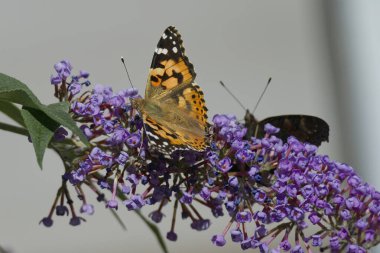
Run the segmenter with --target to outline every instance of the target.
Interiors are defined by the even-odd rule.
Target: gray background
[[[247,107],[253,108],[268,78],[274,78],[255,115],[260,119],[281,114],[311,114],[325,119],[330,125],[330,143],[321,145],[320,152],[336,160],[347,162],[360,169],[360,173],[365,179],[379,188],[379,160],[376,145],[380,139],[376,130],[380,127],[378,98],[380,93],[377,74],[379,50],[378,7],[375,1],[352,2],[328,1],[162,1],[80,1],[1,1],[0,16],[0,71],[24,81],[45,104],[55,102],[49,80],[53,64],[62,59],[70,59],[76,71],[83,69],[91,72],[91,82],[112,85],[116,91],[129,86],[119,59],[121,55],[125,57],[134,85],[143,92],[153,51],[164,29],[170,25],[175,25],[182,35],[187,53],[197,72],[197,81],[203,89],[211,117],[214,113],[233,113],[242,119],[244,112],[217,83],[222,79]],[[49,229],[38,225],[38,221],[49,212],[63,169],[57,156],[51,152],[46,152],[43,172],[36,164],[32,145],[23,137],[1,132],[0,152],[2,164],[2,174],[0,178],[0,244],[14,252],[138,252],[158,252],[158,245],[150,232],[134,214],[120,208],[119,213],[129,228],[127,232],[122,231],[106,209],[88,195],[89,201],[97,205],[95,215],[87,218],[88,222],[76,228],[69,226],[67,218],[55,218],[53,227]],[[177,222],[178,242],[167,242],[171,252],[240,252],[239,246],[229,242],[222,250],[210,244],[211,236],[222,231],[228,219],[212,220],[213,224],[207,232],[191,231],[188,222]],[[166,218],[160,226],[164,236],[170,225],[171,209],[165,208]],[[208,210],[202,210],[203,217],[212,217]],[[9,122],[4,116],[0,114],[0,120]]]

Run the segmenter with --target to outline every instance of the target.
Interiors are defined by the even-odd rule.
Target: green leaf
[[[12,125],[5,123],[0,122],[0,129],[6,131],[22,135],[27,136],[29,136],[29,133],[27,129],[20,127]]]
[[[31,137],[38,163],[42,170],[42,163],[44,154],[47,147],[50,141],[53,136],[55,131],[59,126],[57,122],[53,120],[44,113],[39,110],[33,108],[27,107],[22,107],[21,114]]]
[[[67,102],[57,102],[59,103],[55,103],[48,105],[49,108],[55,110],[60,110],[64,112],[68,112],[70,107],[70,104]]]
[[[77,126],[75,122],[68,113],[68,103],[64,102],[50,105],[49,106],[43,105],[33,93],[25,84],[14,78],[1,73],[0,74],[0,100],[10,102],[17,103],[30,108],[38,109],[43,112],[49,117],[61,125],[64,126],[70,130],[81,139],[81,140],[85,145],[89,145],[87,138]]]
[[[13,104],[9,102],[3,101],[0,100],[0,111],[12,119],[20,125],[23,126],[25,126],[21,113],[19,108]]]
[[[4,100],[6,101],[15,103],[30,107],[32,108],[39,109],[42,104],[39,100],[27,86],[18,80],[4,74],[0,73],[0,100]]]

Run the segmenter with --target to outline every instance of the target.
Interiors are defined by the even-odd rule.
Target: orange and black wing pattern
[[[181,36],[172,25],[165,30],[160,39],[155,50],[149,73],[145,96],[146,100],[148,98],[159,97],[173,89],[181,85],[192,83],[194,81],[196,74],[193,67],[185,53]]]

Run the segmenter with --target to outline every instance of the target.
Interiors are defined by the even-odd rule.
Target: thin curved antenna
[[[222,81],[220,81],[220,83],[225,90],[232,96],[235,100],[243,109],[243,110],[247,110],[246,108],[236,96],[228,89]]]
[[[135,87],[133,85],[128,71],[123,57],[121,55],[121,61],[124,67],[129,81],[133,89]]]
[[[260,102],[268,87],[272,79],[271,76],[268,80],[268,81],[261,95],[260,96],[260,97],[255,106],[252,112],[253,115],[256,110]]]

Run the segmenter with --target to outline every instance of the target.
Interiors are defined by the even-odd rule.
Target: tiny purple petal
[[[223,235],[214,235],[211,240],[214,245],[221,247],[225,245],[226,243],[226,241]]]
[[[211,193],[208,188],[209,187],[206,187],[204,186],[199,194],[204,200],[209,200],[211,195]]]
[[[106,207],[109,208],[116,209],[117,211],[118,207],[118,201],[113,199],[114,200],[110,199],[112,200],[107,201]]]
[[[269,123],[266,123],[264,126],[264,131],[268,134],[274,134],[279,132],[280,130],[280,129],[275,127]]]
[[[171,241],[176,241],[177,239],[177,234],[173,231],[169,231],[166,236],[167,239]]]
[[[232,167],[231,163],[231,159],[228,157],[226,157],[224,158],[217,163],[216,165],[219,170],[224,173],[228,172]]]
[[[93,215],[95,211],[94,208],[94,206],[90,204],[83,204],[80,209],[80,210],[81,213],[85,213],[89,215]]]
[[[88,72],[84,70],[80,70],[79,72],[79,76],[86,79],[89,77],[89,72]]]
[[[243,239],[243,232],[242,234],[241,230],[237,229],[235,230],[233,230],[229,233],[231,233],[231,238],[233,242],[241,242]]]
[[[135,148],[139,146],[141,138],[141,135],[138,133],[134,133],[132,134],[128,137],[126,141],[127,145],[131,148]]]
[[[40,224],[42,223],[45,227],[51,227],[53,224],[53,219],[52,221],[51,217],[45,217],[40,221],[39,225]]]
[[[82,87],[81,84],[75,82],[75,83],[70,84],[68,87],[68,91],[73,95],[74,95],[78,94],[81,90]]]
[[[183,192],[183,194],[181,198],[180,197],[180,202],[184,204],[191,204],[193,199],[192,194],[191,194],[187,192]]]
[[[55,76],[51,75],[50,79],[50,83],[53,85],[57,85],[61,83],[62,81],[62,80],[59,76]]]
[[[248,211],[242,211],[237,213],[235,218],[237,222],[242,223],[251,222],[252,220],[252,214]]]

